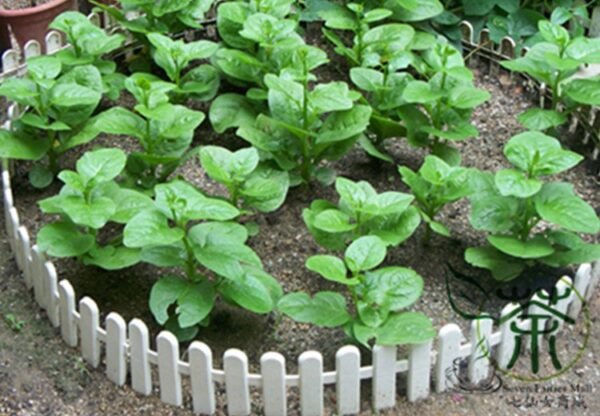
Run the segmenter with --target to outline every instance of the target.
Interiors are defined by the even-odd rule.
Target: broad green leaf
[[[526,259],[534,259],[547,256],[555,252],[552,246],[543,236],[537,236],[526,241],[523,241],[513,237],[497,235],[490,235],[487,238],[491,245],[503,253],[516,257]]]
[[[56,56],[46,55],[32,57],[27,59],[27,71],[35,80],[52,79],[57,78],[61,72],[62,67],[61,62]]]
[[[514,169],[502,169],[495,174],[495,183],[498,189],[503,196],[514,196],[520,198],[527,198],[539,192],[543,184],[540,180],[533,178],[528,178],[525,174],[518,170]]]
[[[146,121],[134,113],[122,107],[114,107],[101,113],[96,119],[95,124],[100,131],[111,134],[124,135],[139,138],[145,137],[146,125]]]
[[[233,127],[238,127],[247,124],[253,124],[257,114],[257,109],[244,96],[231,93],[225,93],[217,97],[211,104],[209,112],[209,118],[212,125],[217,133],[222,133],[226,130]]]
[[[235,222],[205,222],[195,225],[189,230],[188,237],[197,244],[203,246],[208,244],[215,245],[236,245],[243,244],[248,238],[248,231],[244,226]]]
[[[563,87],[565,95],[578,103],[596,106],[600,106],[600,79],[596,77],[589,79],[578,79],[565,83]]]
[[[61,207],[64,213],[68,215],[72,221],[78,225],[98,229],[102,228],[116,212],[116,205],[111,199],[104,197],[95,197],[88,201],[80,196],[73,195],[62,197],[60,201]]]
[[[492,247],[479,247],[475,248],[468,248],[465,252],[465,261],[474,266],[484,268],[490,270],[496,280],[503,281],[508,281],[513,279],[520,275],[525,268],[524,264],[500,252]]]
[[[299,292],[288,294],[281,298],[277,305],[277,309],[283,313],[289,316],[296,321],[301,322],[311,323],[318,326],[327,327],[335,327],[343,325],[349,321],[351,317],[346,308],[346,302],[343,296],[337,293],[324,291],[317,293],[312,299],[307,293]]]
[[[517,199],[512,197],[508,197],[489,195],[485,197],[476,199],[471,201],[471,208],[470,221],[475,229],[488,231],[494,233],[504,232],[510,230],[515,224],[519,207],[519,203]]]
[[[358,279],[350,279],[346,278],[347,272],[344,262],[340,259],[334,256],[328,255],[314,255],[307,259],[306,266],[311,271],[318,273],[323,277],[328,280],[348,285],[353,285],[358,284]]]
[[[453,107],[461,109],[470,109],[482,104],[490,98],[490,93],[485,90],[463,85],[459,85],[450,91],[449,104]]]
[[[439,186],[444,185],[447,179],[453,171],[453,170],[445,161],[438,157],[434,155],[427,155],[424,162],[419,170],[419,175],[424,179],[430,183]]]
[[[177,297],[177,307],[176,312],[178,316],[178,322],[181,328],[189,327],[197,324],[204,320],[210,313],[213,308],[215,299],[215,292],[211,282],[205,280],[198,283],[188,283],[187,289]]]
[[[96,184],[110,181],[117,177],[125,167],[127,157],[122,150],[114,148],[108,148],[104,149],[100,149],[87,152],[77,161],[77,171],[87,182],[92,181]]]
[[[204,146],[200,148],[199,156],[202,167],[211,178],[219,182],[227,184],[231,182],[233,178],[232,179],[231,171],[227,168],[232,158],[233,153],[223,147],[215,146]]]
[[[565,267],[571,265],[577,265],[585,263],[591,263],[600,260],[600,244],[583,244],[578,247],[567,251],[558,251],[547,257],[538,260],[541,262],[554,267]]]
[[[125,224],[141,211],[149,210],[153,208],[153,202],[148,196],[140,192],[130,189],[118,188],[106,195],[106,196],[112,199],[116,206],[116,211],[109,220],[121,224]]]
[[[353,83],[359,88],[365,91],[374,92],[383,87],[384,75],[383,73],[373,69],[359,67],[355,67],[350,70],[350,77]]]
[[[50,140],[33,137],[21,137],[13,133],[3,129],[0,129],[0,157],[9,159],[30,160],[38,160],[45,156],[52,144]]]
[[[384,305],[392,311],[398,311],[406,308],[415,303],[423,293],[423,278],[411,269],[400,267],[385,267],[372,271],[366,272],[360,285],[356,287],[356,292],[363,301],[373,305]]]
[[[162,245],[145,247],[141,250],[140,259],[142,261],[160,267],[183,267],[187,259],[187,255],[184,244],[181,241],[174,244],[166,246],[160,246]]]
[[[126,247],[138,248],[167,245],[172,244],[183,239],[185,234],[182,229],[169,227],[167,218],[161,212],[154,210],[147,210],[139,213],[130,220],[125,227],[123,234],[124,238],[123,242]]]
[[[289,186],[289,175],[285,172],[273,169],[264,166],[260,166],[254,170],[244,183],[240,192],[244,200],[243,204],[263,212],[270,212],[279,208],[285,200]]]
[[[310,103],[318,114],[335,111],[351,110],[354,101],[349,96],[349,92],[348,85],[343,82],[332,82],[330,83],[317,85],[309,94],[309,101]]]
[[[352,220],[350,216],[339,210],[335,209],[331,209],[320,212],[314,219],[314,226],[324,231],[332,233],[339,233],[354,230],[357,226],[357,224],[351,222]]]
[[[278,282],[271,276],[260,269],[252,268],[241,277],[233,280],[227,279],[218,288],[219,292],[228,299],[234,302],[240,306],[255,313],[262,314],[271,312],[283,294]]]
[[[508,160],[515,166],[521,170],[527,172],[535,166],[543,158],[545,154],[552,150],[560,149],[560,142],[554,138],[539,132],[529,131],[513,136],[504,147],[504,153]]]
[[[356,136],[365,131],[368,125],[372,111],[371,106],[361,105],[355,105],[352,109],[333,113],[328,116],[319,131],[317,138],[317,144],[330,143],[342,141]]]
[[[522,113],[517,116],[518,121],[526,128],[530,130],[543,131],[564,124],[567,120],[566,115],[557,111],[538,108],[532,108]]]
[[[34,164],[27,175],[32,186],[39,189],[43,189],[49,186],[52,182],[54,178],[54,174],[47,166],[40,164]]]
[[[359,272],[372,269],[380,264],[385,258],[387,250],[385,245],[379,237],[373,236],[364,236],[354,241],[346,250],[344,256],[345,261],[349,269],[355,274]]]
[[[91,235],[80,232],[76,226],[70,223],[64,222],[57,222],[42,227],[37,236],[37,244],[41,251],[46,253],[51,256],[56,257],[74,257],[82,255],[89,251],[95,245],[95,238]]]
[[[426,315],[418,312],[405,312],[403,313],[391,315],[388,319],[377,331],[376,344],[383,345],[420,344],[428,341],[434,338],[437,333],[430,320]]]
[[[83,259],[83,263],[86,265],[93,265],[106,270],[118,270],[132,266],[136,264],[140,261],[140,250],[124,247],[116,247],[108,245],[110,246],[98,247],[92,248]]]
[[[383,223],[380,227],[373,228],[368,232],[378,237],[387,245],[397,246],[398,245],[407,239],[415,232],[419,225],[421,220],[421,217],[417,208],[413,206],[411,206],[398,217],[391,221]]]
[[[596,214],[594,208],[575,195],[570,184],[560,183],[549,183],[545,184],[540,192],[535,196],[534,200],[536,209],[541,218],[549,222],[560,226],[568,230],[576,232],[595,234],[600,231],[600,220]]]
[[[429,103],[438,99],[442,96],[442,92],[433,90],[430,84],[426,82],[422,81],[410,81],[406,86],[402,94],[404,100],[410,103]]]
[[[416,1],[406,0],[386,0],[383,4],[385,8],[392,10],[394,13],[393,18],[399,21],[410,22],[414,22],[421,21],[432,18],[440,14],[444,11],[444,5],[438,0],[420,0]]]

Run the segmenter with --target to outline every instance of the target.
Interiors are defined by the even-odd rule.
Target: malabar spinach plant
[[[398,169],[402,177],[403,182],[408,185],[412,193],[415,197],[417,209],[428,226],[424,239],[426,243],[429,237],[429,229],[446,237],[450,236],[449,230],[441,223],[436,221],[436,217],[443,207],[449,204],[469,195],[471,191],[470,180],[470,170],[459,166],[451,166],[436,156],[428,154],[418,172],[414,172],[410,168],[403,166]]]
[[[167,36],[157,33],[150,33],[147,38],[154,47],[152,54],[155,63],[164,70],[168,78],[176,87],[172,92],[178,98],[192,98],[196,100],[205,101],[211,100],[216,95],[220,81],[218,73],[213,66],[206,64],[200,65],[184,73],[184,71],[192,61],[206,59],[213,55],[218,48],[217,44],[210,41],[202,40],[186,43],[182,40],[172,40]]]
[[[65,151],[94,139],[99,133],[92,116],[102,97],[103,86],[101,74],[94,65],[80,65],[63,74],[61,60],[55,56],[42,56],[28,59],[27,64],[27,75],[23,78],[7,78],[0,86],[0,95],[21,105],[24,111],[12,124],[11,130],[0,129],[0,156],[5,158],[36,161],[29,172],[29,178],[32,185],[38,188],[43,188],[49,185],[59,170],[59,158]]]
[[[402,97],[406,102],[417,104],[419,107],[408,107],[399,110],[407,128],[409,142],[414,145],[428,147],[432,153],[452,165],[460,165],[460,153],[449,143],[477,136],[479,131],[470,121],[473,109],[490,98],[488,91],[474,87],[472,82],[473,74],[465,65],[461,53],[442,39],[433,47],[415,56],[412,65],[423,79],[409,81],[404,88]]]
[[[600,256],[600,244],[586,244],[577,233],[594,234],[600,232],[600,221],[592,207],[575,194],[573,186],[566,182],[545,182],[544,177],[566,171],[579,163],[583,158],[574,152],[562,149],[557,139],[538,132],[525,132],[513,137],[504,148],[504,154],[514,167],[498,171],[495,175],[488,172],[481,172],[473,178],[473,192],[470,197],[471,205],[470,221],[475,228],[489,233],[487,238],[489,245],[466,249],[465,260],[475,266],[489,269],[497,280],[507,281],[516,278],[528,267],[540,263],[554,267],[560,267],[597,260]],[[538,224],[547,226],[537,228]]]
[[[150,308],[157,322],[174,331],[182,340],[192,338],[200,326],[207,326],[218,295],[225,301],[259,314],[271,312],[283,292],[275,279],[263,270],[261,260],[252,249],[245,244],[248,235],[245,227],[231,221],[240,215],[240,211],[229,203],[220,199],[207,197],[193,186],[181,179],[155,186],[153,207],[140,211],[125,225],[123,242],[126,247],[140,249],[142,261],[161,267],[177,268],[183,271],[183,275],[165,274],[153,286],[150,296]]]
[[[347,242],[368,235],[374,235],[380,238],[385,244],[394,246],[398,245],[411,236],[420,224],[419,210],[412,204],[414,197],[409,194],[391,191],[379,193],[366,181],[354,182],[348,179],[340,177],[336,179],[335,186],[340,198],[337,206],[328,201],[319,199],[312,202],[309,208],[303,210],[303,218],[306,225],[318,244],[331,249],[340,250],[344,248]]]
[[[95,66],[101,73],[104,87],[103,91],[106,96],[113,100],[117,99],[122,88],[125,76],[116,71],[116,62],[103,58],[106,54],[115,50],[121,46],[125,40],[125,36],[121,34],[108,35],[105,31],[96,26],[85,16],[78,12],[65,12],[56,17],[49,27],[64,32],[71,47],[63,49],[57,53],[64,67],[74,67],[91,64]]]
[[[132,111],[122,107],[115,107],[101,114],[97,121],[98,129],[110,134],[130,136],[137,139],[143,149],[129,154],[126,169],[129,185],[152,189],[155,184],[166,181],[168,177],[188,156],[195,129],[201,124],[205,117],[202,112],[189,109],[185,106],[170,104],[168,93],[176,88],[175,84],[165,82],[151,74],[135,73],[125,81],[125,87],[135,98],[137,102]]]
[[[377,268],[386,257],[386,244],[376,236],[365,236],[356,240],[346,249],[343,259],[329,255],[315,255],[306,260],[306,267],[330,281],[343,285],[352,299],[353,307],[348,307],[345,296],[337,292],[327,291],[318,292],[312,297],[303,292],[287,294],[278,302],[277,309],[298,322],[305,322],[324,327],[343,327],[347,334],[363,345],[370,347],[370,341],[374,339],[374,343],[380,345],[391,345],[421,343],[432,339],[435,335],[435,331],[429,318],[419,312],[410,312],[404,311],[418,300],[423,290],[423,279],[412,269],[394,266]]]
[[[533,108],[519,115],[519,121],[527,128],[533,130],[545,130],[562,124],[567,121],[566,114],[577,109],[583,105],[600,105],[600,82],[598,77],[590,79],[576,79],[572,77],[578,70],[582,64],[593,64],[600,63],[600,39],[588,38],[582,35],[572,37],[566,29],[560,25],[546,20],[538,22],[539,33],[543,37],[543,41],[536,44],[525,55],[514,60],[500,62],[505,67],[513,71],[523,72],[551,88],[552,92],[552,100],[549,109]],[[559,104],[565,106],[564,111],[560,111]]]
[[[152,199],[137,191],[120,187],[115,180],[125,167],[126,155],[122,150],[106,148],[87,152],[77,161],[76,171],[68,170],[61,171],[58,177],[64,184],[59,194],[39,202],[40,209],[46,214],[59,214],[61,219],[43,227],[38,233],[37,243],[41,250],[54,257],[76,257],[86,265],[93,265],[109,270],[122,269],[140,262],[140,249],[122,246],[122,228],[118,224],[125,224],[139,211],[152,207]]]
[[[232,152],[222,147],[214,146],[203,146],[198,153],[203,168],[212,179],[224,185],[229,193],[229,200],[233,206],[264,212],[270,212],[279,208],[284,202],[289,185],[289,180],[287,172],[280,171],[259,163],[259,152],[253,147],[242,149]]]
[[[91,0],[93,4],[105,11],[123,27],[141,39],[150,33],[156,32],[164,34],[177,34],[187,29],[198,29],[202,27],[206,14],[212,7],[214,0],[163,0],[159,1],[151,0],[119,0],[119,5],[108,5]]]

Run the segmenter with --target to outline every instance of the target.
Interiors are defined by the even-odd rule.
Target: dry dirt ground
[[[101,370],[92,369],[85,365],[76,351],[63,344],[58,332],[52,328],[26,288],[10,252],[3,226],[0,235],[0,416],[59,415],[63,416],[114,415],[193,415],[189,409],[179,409],[161,404],[157,397],[140,397],[128,387],[117,387],[107,380]],[[600,308],[600,298],[596,295],[590,304],[591,336],[581,360],[571,369],[561,376],[550,381],[536,384],[521,382],[505,378],[503,387],[495,394],[477,394],[458,392],[432,396],[426,400],[411,405],[399,395],[399,402],[396,408],[382,413],[386,415],[420,414],[427,415],[596,415],[600,414],[600,401],[597,394],[600,387],[600,369],[597,362],[600,352],[600,325],[598,319]],[[579,328],[565,332],[561,338],[559,350],[572,352],[582,338]],[[325,400],[331,405],[333,392],[328,389]],[[362,415],[373,414],[365,403]],[[580,388],[580,393],[572,392],[578,383]],[[289,414],[297,414],[295,409]],[[261,414],[257,408],[255,414]]]

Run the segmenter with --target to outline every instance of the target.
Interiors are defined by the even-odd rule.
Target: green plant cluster
[[[559,267],[600,259],[600,245],[585,243],[580,234],[598,234],[600,222],[593,208],[576,195],[571,184],[549,180],[579,163],[582,158],[551,137],[570,112],[598,103],[600,87],[597,79],[577,80],[571,77],[580,65],[600,61],[600,43],[559,25],[568,17],[582,15],[577,7],[564,6],[563,17],[539,21],[539,42],[522,57],[502,64],[509,69],[524,72],[553,89],[552,109],[530,109],[518,118],[529,130],[510,139],[503,151],[511,167],[494,173],[461,166],[461,153],[453,143],[479,135],[471,120],[472,111],[489,99],[489,92],[476,87],[459,49],[431,29],[437,19],[452,20],[453,12],[437,0],[336,3],[325,1],[258,0],[219,2],[199,0],[165,1],[122,0],[118,6],[99,5],[120,25],[117,32],[106,33],[75,11],[60,15],[50,26],[64,32],[71,46],[53,55],[28,59],[26,77],[6,79],[0,86],[0,95],[20,104],[20,113],[8,129],[0,129],[0,157],[28,161],[29,182],[36,188],[49,187],[56,177],[63,184],[58,194],[39,201],[41,210],[55,219],[38,232],[37,243],[50,257],[74,257],[84,264],[116,271],[144,262],[164,270],[151,289],[149,307],[157,322],[187,341],[208,323],[219,300],[260,315],[278,311],[296,320],[326,327],[342,327],[346,334],[365,346],[421,343],[436,336],[430,320],[423,313],[407,310],[419,301],[425,282],[413,269],[384,263],[388,254],[414,235],[423,222],[425,245],[431,231],[448,238],[452,231],[440,220],[443,207],[467,198],[471,207],[470,222],[476,230],[486,231],[488,246],[467,248],[464,260],[503,281],[515,279],[537,264]],[[260,232],[256,218],[279,209],[297,186],[309,187],[334,184],[339,200],[312,199],[301,214],[316,242],[331,253],[309,256],[305,266],[341,290],[286,294],[251,247],[251,238]],[[332,163],[359,146],[377,163],[395,163],[385,147],[393,138],[428,150],[418,170],[399,165],[398,171],[409,192],[377,190],[366,181],[337,176]],[[101,135],[116,147],[94,147],[83,154],[71,170],[60,155],[91,141]],[[140,42],[132,61],[114,63],[109,54],[122,45],[128,33]],[[223,192],[211,195],[183,176],[182,167],[209,176]],[[321,21],[324,40],[333,46],[335,56],[309,37],[307,22]],[[180,32],[215,25],[217,38],[190,40]],[[502,10],[512,16],[504,2],[465,2],[465,10]],[[221,138],[235,135],[247,144],[245,148]],[[348,82],[330,78],[337,69]]]

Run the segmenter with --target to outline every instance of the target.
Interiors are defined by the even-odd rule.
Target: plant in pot
[[[28,40],[37,40],[43,47],[45,44],[45,38],[50,22],[63,12],[77,9],[77,1],[73,0],[53,0],[49,1],[39,0],[30,0],[30,7],[12,10],[4,9],[0,9],[0,49],[4,50],[11,47],[10,31],[13,34],[18,44],[22,49]]]

